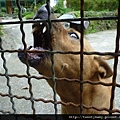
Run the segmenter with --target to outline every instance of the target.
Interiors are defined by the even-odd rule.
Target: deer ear
[[[113,74],[113,73],[110,67],[105,61],[102,57],[99,57],[95,56],[94,58],[97,62],[99,65],[98,71],[101,78],[108,78],[112,76]]]

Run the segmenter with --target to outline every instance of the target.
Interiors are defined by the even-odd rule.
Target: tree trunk
[[[8,14],[12,14],[13,12],[13,10],[11,0],[6,0],[7,12]]]

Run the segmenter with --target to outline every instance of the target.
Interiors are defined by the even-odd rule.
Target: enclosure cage
[[[26,73],[24,74],[15,73],[11,74],[10,75],[9,70],[7,67],[8,65],[5,54],[16,54],[20,52],[22,52],[16,48],[17,49],[4,49],[2,46],[2,37],[0,40],[0,51],[1,59],[2,63],[0,63],[3,66],[4,72],[0,72],[0,78],[5,80],[6,82],[7,91],[6,92],[2,92],[4,88],[1,89],[0,94],[0,99],[4,98],[8,98],[9,103],[11,107],[11,110],[5,110],[0,108],[0,111],[1,115],[4,114],[24,114],[24,112],[19,113],[17,112],[16,103],[15,101],[24,100],[29,101],[30,105],[29,110],[31,109],[33,111],[29,114],[42,114],[40,113],[36,113],[36,109],[35,104],[38,102],[42,102],[45,104],[52,104],[54,107],[50,109],[54,109],[54,113],[53,114],[57,115],[58,111],[58,105],[65,105],[63,106],[69,105],[77,107],[81,108],[80,109],[80,113],[82,113],[82,111],[83,107],[87,109],[94,109],[100,111],[104,110],[108,111],[109,115],[113,115],[113,113],[120,113],[120,110],[113,107],[115,95],[115,87],[119,88],[120,84],[116,82],[117,72],[119,68],[118,67],[119,58],[120,54],[119,52],[119,48],[120,42],[119,44],[120,30],[120,2],[119,0],[118,11],[118,16],[116,17],[93,17],[87,18],[89,17],[84,17],[84,0],[81,0],[80,8],[80,13],[81,18],[61,19],[52,20],[50,19],[50,15],[48,14],[48,20],[25,20],[22,18],[20,0],[16,0],[16,4],[19,10],[18,15],[19,20],[17,21],[0,22],[0,25],[14,25],[18,24],[20,25],[21,39],[22,44],[24,47],[24,53],[30,52],[27,48],[27,44],[25,40],[26,35],[24,31],[24,25],[27,24],[42,22],[47,22],[50,27],[52,22],[58,22],[81,21],[81,25],[83,25],[85,20],[91,21],[102,20],[102,21],[107,20],[117,20],[117,28],[116,30],[117,32],[115,44],[115,51],[113,52],[84,52],[83,50],[84,44],[83,39],[84,35],[84,31],[82,28],[81,35],[81,43],[80,41],[81,50],[77,52],[70,51],[66,52],[58,51],[51,51],[53,50],[48,51],[52,56],[51,60],[52,62],[51,71],[52,69],[52,78],[50,78],[46,76],[41,76],[31,75],[30,70],[29,71],[30,67],[29,64],[26,64]],[[81,96],[82,96],[83,86],[83,84],[87,83],[91,84],[96,85],[100,84],[106,86],[112,86],[111,96],[110,103],[110,109],[104,108],[99,109],[92,106],[84,106],[82,103],[82,97],[80,99],[80,104],[78,105],[75,104],[70,102],[71,103],[66,103],[57,100],[56,85],[56,80],[61,80],[57,78],[55,77],[54,64],[54,60],[53,58],[55,54],[80,54],[80,60],[81,58],[80,67],[80,80],[73,80],[72,82],[80,81],[77,83],[80,84],[80,92]],[[113,75],[112,79],[112,83],[110,84],[99,82],[92,82],[88,80],[84,81],[83,82],[83,77],[82,73],[83,69],[83,56],[85,55],[97,55],[104,56],[109,55],[114,56]],[[47,79],[45,80],[52,79],[55,86],[51,89],[53,90],[53,100],[47,100],[43,98],[35,98],[32,90],[33,86],[32,81],[33,78],[39,81],[42,79]],[[11,87],[11,81],[12,77],[16,79],[15,83],[18,82],[17,79],[25,78],[28,84],[28,88],[26,87],[23,89],[28,89],[28,92],[29,96],[26,96],[17,94],[13,94],[13,89],[12,91],[13,84]],[[46,3],[48,7],[48,11],[49,14],[50,7],[50,0],[46,0]],[[62,79],[62,78],[60,79],[64,81],[66,81],[70,82],[72,80],[66,79],[68,78]],[[11,66],[15,67],[13,62]],[[36,51],[31,51],[34,52],[38,52]],[[51,27],[48,28],[51,29]],[[21,70],[22,72],[22,67]],[[39,107],[41,110],[40,106]]]

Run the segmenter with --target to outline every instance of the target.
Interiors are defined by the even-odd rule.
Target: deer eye
[[[76,33],[72,32],[67,33],[72,37],[72,38],[79,39],[79,37]]]

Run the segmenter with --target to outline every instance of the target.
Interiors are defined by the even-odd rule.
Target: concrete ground
[[[14,50],[22,47],[21,37],[22,37],[21,33],[19,29],[20,25],[4,25],[4,36],[2,36],[3,44],[3,48],[5,49]],[[41,80],[31,79],[33,95],[34,95],[34,98],[43,98],[46,100],[53,100],[53,94],[52,90],[49,86],[45,80]],[[11,74],[17,74],[21,75],[22,74],[26,74],[26,66],[20,62],[20,61],[18,58],[17,53],[5,53],[6,63],[6,65],[8,69],[8,73]],[[20,96],[24,96],[29,97],[30,95],[29,90],[29,86],[26,78],[22,78],[12,77],[10,79],[10,83],[12,90],[12,94]],[[21,114],[32,114],[33,112],[31,108],[31,102],[27,100],[21,99],[14,99],[16,111],[16,113]],[[53,114],[55,113],[54,109],[54,105],[51,103],[35,102],[35,104],[34,106],[36,110],[36,113],[45,114]],[[9,111],[13,112],[10,100],[8,97],[1,97],[0,95],[0,110]],[[25,39],[28,46],[31,45],[32,45],[32,32],[31,34],[32,29],[31,24],[27,24],[25,25],[24,26],[25,33],[26,35],[26,39]],[[6,84],[6,78],[0,76],[0,92],[5,94],[8,93],[8,88]],[[30,68],[30,74],[33,75],[40,76],[37,71],[32,68]],[[0,73],[4,73],[4,70],[2,66],[3,62],[3,61],[0,56]],[[58,105],[58,113],[60,113],[60,105]],[[10,21],[8,20],[2,20],[5,21]],[[57,97],[58,99],[60,98],[58,97]],[[12,21],[14,20],[9,20]],[[24,89],[25,88],[27,89]]]
[[[110,31],[106,31],[90,34],[85,36],[91,44],[95,50],[95,51],[104,52],[110,52],[115,50],[115,44],[116,34],[116,30],[108,30]],[[18,25],[4,25],[4,36],[2,36],[3,44],[3,48],[5,49],[14,50],[19,48],[23,46],[21,40],[21,33],[19,29],[20,26]],[[45,80],[41,80],[31,79],[32,86],[33,86],[32,90],[33,92],[34,98],[43,98],[46,100],[52,99],[53,101],[53,94],[52,90],[49,86]],[[8,73],[11,74],[17,74],[21,75],[22,74],[26,74],[26,66],[20,62],[17,56],[17,53],[5,53],[5,57],[7,61],[6,60],[6,65],[8,69]],[[10,79],[11,91],[13,95],[24,96],[30,97],[29,90],[29,86],[26,78],[24,78],[10,77]],[[31,103],[29,100],[19,99],[14,98],[16,113],[21,114],[26,114],[30,113],[32,114],[33,112],[31,108]],[[52,103],[35,102],[35,104],[34,106],[36,110],[36,113],[43,114],[54,114],[54,107]],[[13,112],[12,107],[12,105],[9,98],[7,97],[1,97],[0,95],[0,110]],[[31,30],[32,30],[31,24],[26,24],[24,25],[24,29],[26,36],[26,38],[25,39],[28,46],[32,44],[33,43],[32,38]],[[7,84],[6,78],[0,76],[0,93],[6,94],[7,92],[8,94],[8,88],[6,84]],[[117,87],[115,97],[115,102],[116,108],[120,109],[120,94],[118,94],[120,91]],[[40,76],[37,71],[32,68],[30,68],[30,74],[33,75]],[[3,61],[0,56],[0,73],[4,73],[4,70],[2,66],[3,65]],[[117,82],[120,83],[120,63],[118,65],[118,69]],[[113,65],[114,61],[112,60],[111,60],[107,62],[109,63],[109,64],[113,69]],[[58,113],[60,113],[60,105],[58,105]],[[2,20],[5,21],[9,21],[7,20]],[[59,97],[57,97],[58,99],[59,101]],[[119,60],[120,61],[120,57]]]

